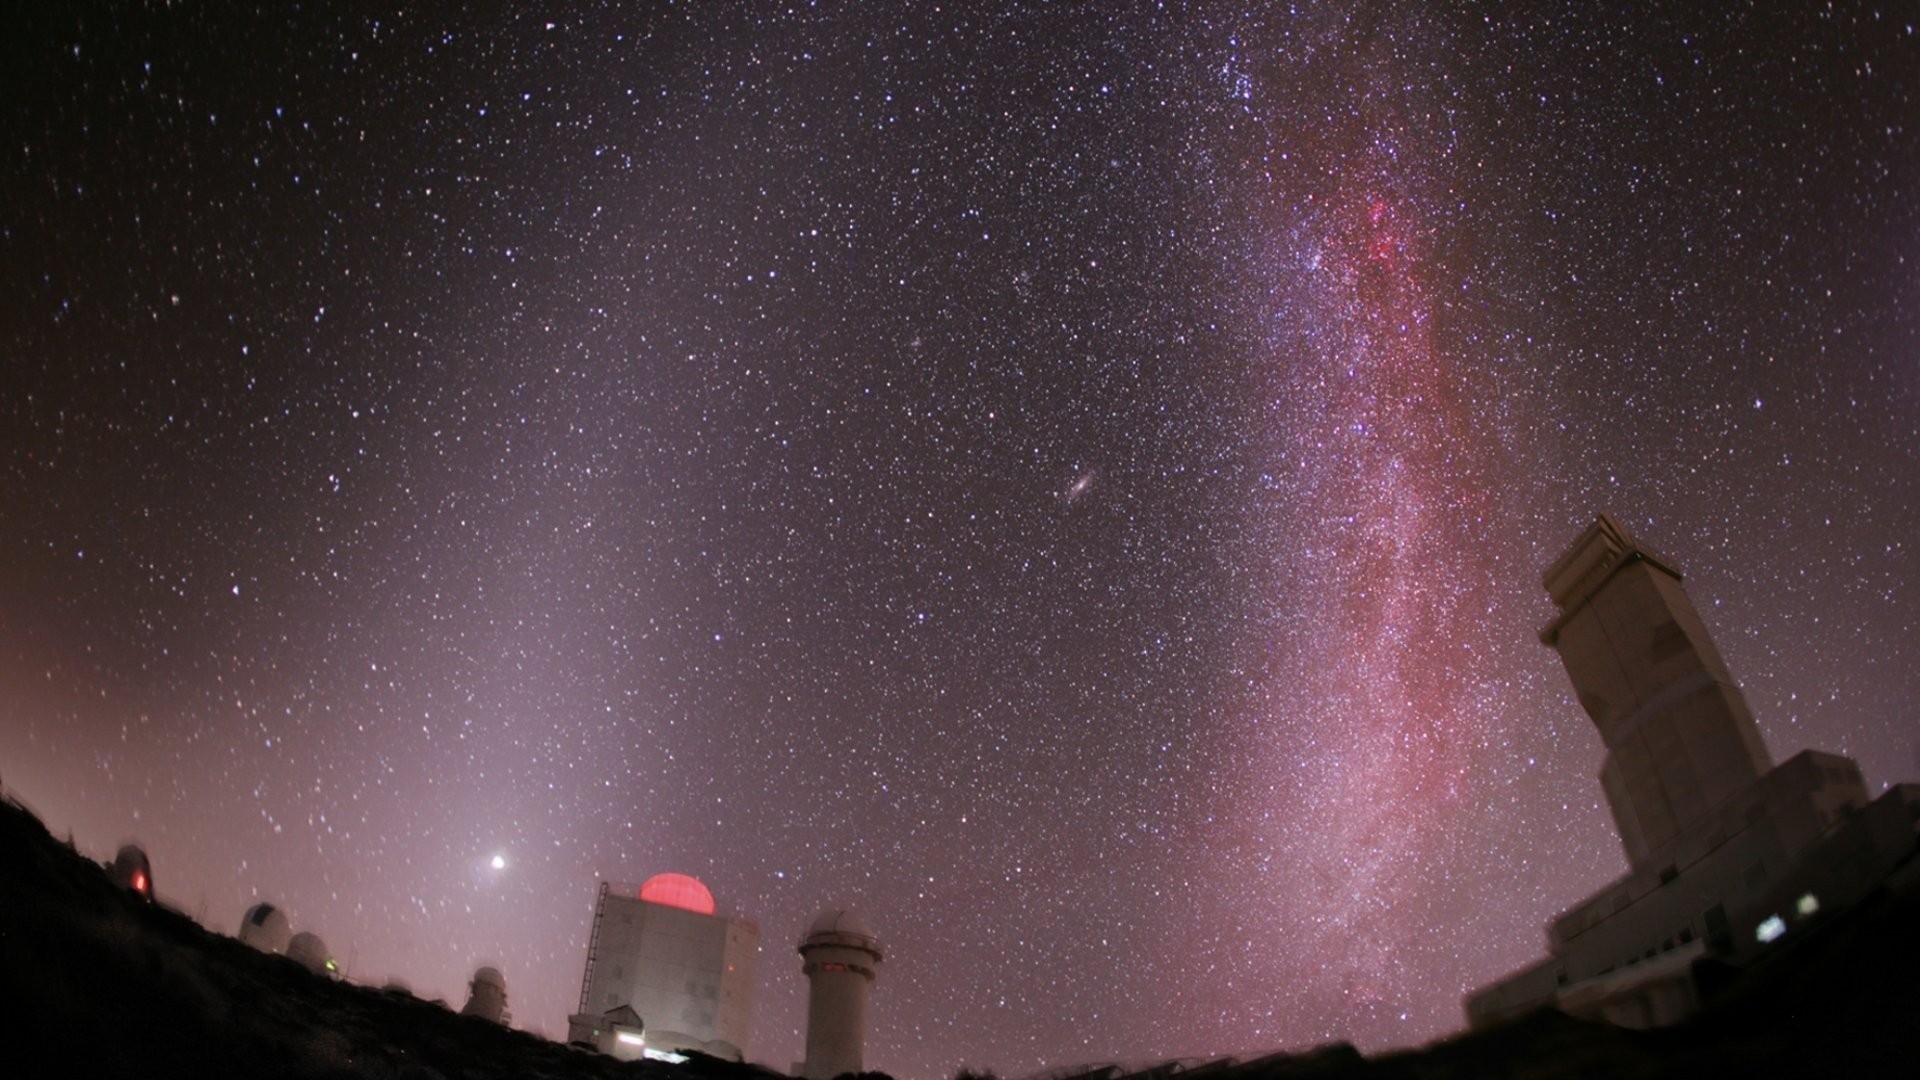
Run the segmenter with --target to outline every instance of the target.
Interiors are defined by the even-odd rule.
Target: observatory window
[[[1820,904],[1816,895],[1810,892],[1801,896],[1796,903],[1797,914],[1802,917],[1814,915],[1820,910]]]

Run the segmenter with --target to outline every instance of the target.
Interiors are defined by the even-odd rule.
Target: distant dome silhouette
[[[506,1024],[508,1020],[506,983],[499,969],[489,966],[482,966],[475,971],[469,986],[469,998],[462,1010],[463,1015],[476,1016],[494,1023]]]
[[[115,884],[149,901],[153,900],[153,890],[150,860],[146,852],[137,844],[128,844],[121,847],[112,863],[108,867],[109,874]]]
[[[330,976],[334,971],[332,956],[323,940],[316,934],[309,932],[301,932],[294,935],[287,946],[285,955],[317,975]]]

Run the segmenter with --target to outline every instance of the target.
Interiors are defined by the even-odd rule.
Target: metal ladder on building
[[[583,977],[578,1013],[586,1015],[589,1011],[589,995],[592,984],[603,920],[605,912],[605,901],[609,892],[609,883],[603,880],[600,884],[590,935],[588,955]]]

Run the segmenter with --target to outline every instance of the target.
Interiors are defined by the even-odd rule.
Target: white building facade
[[[578,1016],[597,1017],[627,1005],[639,1016],[648,1049],[666,1052],[689,1049],[740,1060],[751,1034],[759,928],[749,919],[719,914],[710,892],[698,880],[681,874],[661,874],[638,886],[602,882],[596,906]]]

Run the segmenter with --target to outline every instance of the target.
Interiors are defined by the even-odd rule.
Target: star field
[[[1920,774],[1914,539],[1920,520],[1920,17],[1898,5],[1553,6],[1485,16],[1422,5],[541,5],[502,15],[440,5],[285,10],[157,3],[20,14],[0,83],[0,782],[97,859],[138,838],[164,898],[225,933],[262,897],[327,939],[353,978],[461,1001],[474,966],[501,968],[517,1025],[559,1035],[576,1003],[596,882],[690,872],[763,929],[752,1059],[782,1068],[801,1056],[805,988],[792,947],[818,910],[857,907],[886,942],[867,1063],[905,1078],[1352,1043],[1407,1046],[1461,1027],[1460,995],[1540,954],[1543,922],[1625,867],[1597,779],[1603,749],[1544,646],[1540,570],[1602,509],[1677,560],[1778,761],[1808,746],[1855,755],[1873,789]]]

